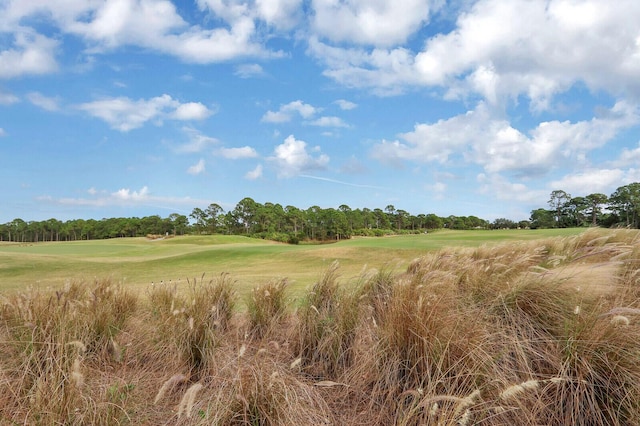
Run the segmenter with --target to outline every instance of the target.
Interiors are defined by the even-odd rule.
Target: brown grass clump
[[[157,325],[155,339],[165,343],[164,350],[169,354],[178,354],[183,362],[185,362],[193,374],[206,366],[222,336],[227,330],[235,308],[236,296],[234,289],[234,281],[226,274],[221,274],[217,279],[205,281],[203,276],[199,281],[195,279],[187,281],[187,288],[179,293],[176,285],[156,285],[149,292],[149,297],[151,304],[151,321]]]
[[[87,283],[74,282],[59,290],[29,290],[2,298],[0,309],[0,416],[2,422],[20,424],[110,425],[115,424],[258,425],[304,424],[405,425],[624,425],[640,424],[640,242],[637,232],[593,230],[571,238],[438,251],[417,259],[400,275],[385,269],[363,273],[357,281],[340,281],[338,263],[331,264],[296,308],[287,306],[286,279],[271,280],[253,290],[245,311],[236,307],[235,282],[225,273],[212,280],[188,280],[185,286],[158,284],[149,289],[146,299],[106,280]]]
[[[251,294],[247,301],[249,325],[252,334],[258,337],[262,337],[277,328],[285,315],[287,307],[286,291],[287,279],[274,279],[253,289]]]
[[[352,347],[355,338],[360,312],[358,288],[341,288],[338,279],[338,263],[334,262],[311,288],[298,311],[298,321],[294,336],[295,352],[300,358],[301,364],[305,372],[319,378],[336,378],[350,366],[353,358]]]

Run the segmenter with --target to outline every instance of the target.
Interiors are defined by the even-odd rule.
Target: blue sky
[[[474,215],[490,220],[497,218],[527,219],[532,209],[546,206],[551,190],[562,189],[575,196],[600,192],[610,195],[617,187],[640,180],[640,3],[636,0],[395,0],[0,0],[0,192],[0,224],[16,218],[35,220],[183,214],[215,202],[230,211],[243,197],[302,208],[321,207],[383,208],[390,204],[414,214]]]

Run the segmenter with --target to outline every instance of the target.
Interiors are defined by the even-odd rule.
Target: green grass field
[[[186,284],[187,279],[213,278],[221,273],[229,273],[237,283],[239,293],[244,294],[253,287],[274,278],[288,277],[292,294],[297,295],[316,280],[332,262],[339,261],[342,280],[347,281],[357,278],[363,268],[388,268],[394,270],[405,268],[410,261],[429,251],[449,246],[477,246],[508,241],[528,240],[557,236],[568,236],[580,233],[583,229],[556,229],[548,230],[452,231],[441,231],[423,235],[413,235],[376,238],[356,238],[331,244],[295,246],[236,236],[185,236],[154,241],[143,238],[126,238],[106,240],[26,244],[8,243],[0,244],[0,290],[9,291],[31,287],[41,288],[62,286],[66,282],[110,278],[132,288],[143,290],[152,283],[167,282]]]

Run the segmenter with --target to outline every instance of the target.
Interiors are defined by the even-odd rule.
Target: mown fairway
[[[557,236],[567,236],[581,233],[582,229],[561,229],[557,230],[453,231],[441,231],[429,234],[373,238],[356,238],[331,244],[295,246],[236,236],[186,236],[153,241],[143,238],[126,238],[106,240],[26,244],[0,243],[0,290],[8,291],[30,287],[58,287],[69,281],[85,281],[97,278],[110,278],[129,287],[144,290],[152,283],[169,282],[186,285],[187,279],[211,279],[222,273],[229,273],[237,282],[238,293],[244,294],[253,287],[271,279],[285,277],[289,279],[291,293],[297,295],[316,280],[333,261],[339,261],[342,280],[347,281],[357,278],[363,268],[388,268],[394,270],[405,268],[409,262],[428,251],[449,246],[476,246],[507,241],[529,240]]]

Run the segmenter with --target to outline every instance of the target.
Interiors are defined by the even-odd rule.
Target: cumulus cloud
[[[234,160],[239,159],[254,158],[258,156],[258,154],[254,148],[247,146],[243,147],[227,148],[220,148],[218,151],[219,155],[225,158]]]
[[[594,193],[601,193],[610,194],[617,187],[626,184],[631,181],[625,181],[626,175],[625,171],[618,169],[591,169],[575,173],[566,175],[560,179],[554,180],[549,183],[548,187],[554,189],[561,188],[569,193],[574,194],[588,195]]]
[[[205,160],[204,159],[200,159],[197,163],[191,166],[187,169],[187,173],[192,175],[196,175],[204,173],[206,170],[205,164]]]
[[[384,140],[375,146],[372,152],[374,158],[391,163],[408,161],[422,163],[434,162],[445,163],[454,156],[483,167],[488,173],[511,172],[523,175],[546,173],[558,166],[569,164],[575,165],[584,164],[589,152],[604,145],[615,137],[617,133],[640,122],[640,113],[637,107],[624,102],[618,102],[603,116],[580,122],[558,121],[542,122],[527,134],[513,127],[506,119],[496,118],[485,104],[479,104],[477,108],[464,114],[429,124],[417,124],[411,132],[400,134],[398,139],[391,141]]]
[[[0,78],[13,78],[23,75],[32,74],[36,75],[50,73],[57,70],[58,66],[55,58],[55,54],[59,43],[55,40],[46,37],[24,28],[18,28],[14,34],[14,39],[11,48],[4,50],[0,50]],[[3,10],[0,5],[0,12]],[[2,29],[0,26],[0,35]]]
[[[303,102],[300,100],[296,100],[284,105],[282,105],[278,111],[268,111],[263,116],[261,120],[262,122],[273,123],[279,123],[288,122],[292,120],[294,113],[304,118],[309,118],[319,111],[319,109]]]
[[[213,113],[200,103],[190,103],[182,104],[168,95],[164,94],[147,100],[143,99],[133,100],[127,97],[107,98],[78,105],[77,108],[108,123],[112,128],[124,132],[141,127],[147,122],[153,120],[160,122],[164,119],[187,120],[201,119]]]
[[[307,172],[315,170],[322,170],[326,168],[329,162],[329,156],[318,152],[321,150],[317,147],[310,150],[319,153],[314,157],[307,149],[307,143],[301,140],[297,140],[293,135],[289,135],[281,145],[276,146],[273,157],[268,158],[276,167],[278,177],[283,178],[289,178]]]
[[[24,24],[46,16],[47,22],[62,33],[78,36],[87,46],[87,52],[102,53],[123,46],[137,46],[177,57],[187,62],[204,63],[220,62],[243,57],[279,57],[282,53],[269,50],[265,45],[266,37],[257,29],[265,23],[274,29],[289,29],[296,25],[300,0],[257,0],[251,4],[233,1],[214,1],[200,0],[196,2],[202,11],[212,13],[220,20],[217,26],[210,28],[188,23],[178,12],[173,2],[166,0],[108,0],[101,2],[92,2],[72,0],[63,2],[8,0],[0,4],[0,15],[4,17],[0,25],[0,32],[15,33],[15,39],[12,48],[0,52],[0,77],[13,77],[25,74],[36,74],[52,72],[56,69],[55,52],[57,42],[38,33]]]
[[[441,2],[429,0],[404,0],[395,2],[363,0],[346,0],[338,2],[331,0],[312,0],[313,13],[312,29],[320,36],[337,43],[346,42],[369,45],[382,46],[387,46],[405,42],[407,38],[427,22],[434,5]]]
[[[405,47],[368,49],[360,47],[338,47],[329,45],[321,41],[316,36],[311,36],[308,43],[307,53],[322,62],[326,68],[322,74],[350,88],[369,88],[376,94],[382,96],[390,96],[402,93],[409,87],[421,84],[420,77],[414,68],[415,54]]]
[[[566,91],[578,83],[584,83],[592,91],[605,90],[613,94],[640,98],[640,38],[640,3],[634,0],[623,0],[614,4],[607,0],[576,1],[552,0],[545,2],[522,0],[479,0],[457,18],[454,29],[448,33],[439,33],[426,39],[422,51],[414,52],[405,47],[400,36],[395,43],[372,43],[372,47],[328,43],[321,26],[316,25],[317,35],[310,36],[308,52],[326,65],[325,75],[349,87],[370,88],[380,95],[396,94],[415,86],[443,87],[449,98],[463,98],[480,94],[488,103],[501,104],[525,94],[532,110],[539,111],[550,108],[555,95]],[[334,25],[335,40],[359,39],[355,36],[341,33],[359,31],[358,20],[352,13],[347,26]],[[344,11],[358,9],[347,2],[335,8],[333,20],[347,15]],[[327,22],[327,33],[331,31]]]
[[[640,72],[640,46],[637,42],[639,26],[640,4],[632,0],[625,0],[615,5],[603,0],[584,2],[569,2],[562,0],[554,0],[547,2],[481,0],[467,13],[459,16],[455,30],[448,34],[436,36],[428,40],[424,50],[415,57],[415,68],[425,84],[443,85],[454,78],[462,78],[467,89],[482,94],[489,100],[526,94],[531,100],[533,109],[545,109],[553,95],[565,90],[578,81],[582,81],[594,89],[605,89],[619,93],[630,89],[639,94],[640,84],[630,76]]]
[[[202,120],[210,116],[214,112],[201,103],[197,102],[191,102],[182,104],[177,107],[172,115],[173,119],[186,121],[191,120]]]

